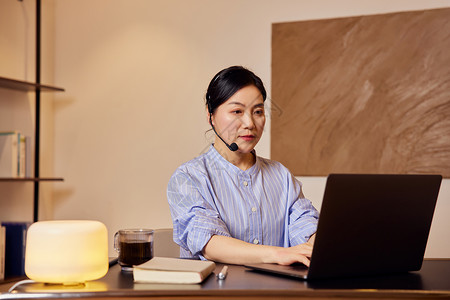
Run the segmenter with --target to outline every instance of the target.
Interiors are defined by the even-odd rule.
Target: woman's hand
[[[276,251],[275,263],[282,265],[288,265],[299,262],[309,267],[310,261],[311,256],[316,234],[314,234],[309,238],[308,242],[298,245],[286,248],[277,247],[279,251]]]
[[[299,262],[309,266],[310,262],[309,258],[311,257],[313,246],[309,242],[302,244],[298,245],[287,248],[277,247],[278,248],[275,252],[274,262],[281,265],[288,265]]]
[[[214,235],[207,244],[203,250],[203,254],[206,259],[226,263],[238,264],[261,263],[276,263],[282,265],[287,265],[299,262],[309,266],[314,240],[314,235],[310,238],[308,242],[303,244],[287,248],[273,246],[259,245],[251,244],[234,238],[222,236]]]

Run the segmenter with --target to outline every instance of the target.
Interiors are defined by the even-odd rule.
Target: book
[[[26,136],[23,135],[19,133],[19,141],[18,152],[19,150],[18,157],[18,175],[16,175],[20,178],[22,178],[26,177],[27,170],[26,169],[26,164],[27,148],[26,144],[27,140]]]
[[[0,177],[15,178],[24,178],[26,175],[27,148],[26,145],[27,138],[18,131],[10,131],[6,132],[0,132]]]
[[[142,264],[133,267],[133,276],[135,282],[152,283],[165,283],[188,284],[200,283],[211,274],[215,267],[215,263],[211,261],[207,261],[184,259],[161,257],[155,257],[150,260]]]
[[[25,258],[26,236],[27,231],[31,223],[27,222],[2,222],[1,225],[5,227],[5,278],[25,275]]]
[[[0,177],[9,177],[14,178],[18,177],[19,171],[19,157],[20,153],[19,149],[20,135],[17,131],[12,131],[8,132],[0,132]]]
[[[5,231],[5,227],[1,226],[0,229],[0,280],[4,280],[5,276],[5,235],[6,235]]]

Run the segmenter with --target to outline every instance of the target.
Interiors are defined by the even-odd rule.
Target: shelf
[[[0,87],[3,88],[18,90],[25,91],[48,91],[53,92],[60,91],[64,91],[64,89],[62,88],[46,85],[23,81],[1,77],[0,78]]]
[[[0,178],[0,182],[34,182],[51,181],[64,181],[64,179],[62,178],[36,178],[28,177],[26,178]]]

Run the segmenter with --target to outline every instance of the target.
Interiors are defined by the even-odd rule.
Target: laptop
[[[434,211],[440,187],[442,176],[434,175],[371,174],[330,174],[327,179],[318,225],[317,231],[309,268],[301,264],[286,266],[274,264],[245,264],[248,269],[296,277],[304,280],[386,274],[420,270],[422,263]]]

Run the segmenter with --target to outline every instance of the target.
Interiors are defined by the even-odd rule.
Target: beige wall
[[[264,80],[270,95],[271,53],[271,23],[278,22],[339,17],[444,7],[450,7],[450,1],[434,0],[386,0],[372,1],[350,0],[343,1],[325,0],[318,1],[202,0],[132,0],[59,0],[54,2],[43,1],[54,10],[54,84],[66,88],[66,93],[56,94],[53,104],[54,116],[54,175],[65,177],[65,182],[53,184],[53,198],[48,198],[42,219],[96,219],[105,223],[112,236],[117,229],[135,227],[171,227],[171,220],[166,198],[167,182],[177,166],[201,153],[208,145],[210,138],[203,105],[204,93],[211,77],[220,69],[235,64],[242,64],[254,70]],[[429,257],[450,257],[449,224],[445,217],[450,211],[449,183],[446,179],[442,190],[427,253]],[[320,208],[325,178],[300,178],[304,182],[306,195]],[[258,155],[270,157],[270,119],[265,134],[257,149]]]

